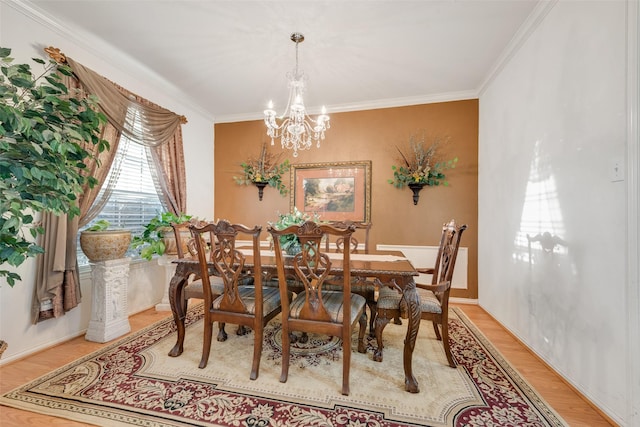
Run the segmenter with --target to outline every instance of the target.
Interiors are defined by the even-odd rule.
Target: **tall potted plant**
[[[0,47],[0,277],[4,277],[12,288],[21,278],[16,272],[7,270],[6,266],[19,266],[29,257],[33,257],[45,250],[34,242],[34,238],[45,231],[35,223],[33,214],[37,212],[50,212],[56,214],[78,215],[77,199],[85,183],[95,185],[95,179],[82,173],[86,160],[93,156],[84,148],[86,144],[98,145],[99,152],[109,148],[107,141],[100,139],[100,129],[106,122],[106,117],[96,109],[97,99],[93,97],[77,97],[63,82],[63,76],[73,75],[69,67],[52,61],[47,62],[39,58],[33,58],[34,62],[42,67],[38,76],[34,76],[29,64],[14,64],[10,55],[12,49]]]

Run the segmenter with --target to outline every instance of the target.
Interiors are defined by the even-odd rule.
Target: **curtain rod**
[[[50,46],[43,50],[55,61],[60,64],[67,64],[68,66],[66,55],[59,50],[61,49]],[[184,115],[179,115],[180,121],[182,125],[188,123],[187,119]]]

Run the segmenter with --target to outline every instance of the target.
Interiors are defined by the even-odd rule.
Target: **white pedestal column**
[[[91,318],[85,340],[104,343],[128,333],[131,329],[128,318],[127,305],[128,276],[129,272],[130,258],[117,259],[91,263],[92,277],[92,309]]]
[[[171,278],[174,276],[176,268],[176,264],[172,263],[173,260],[177,259],[177,255],[168,255],[164,254],[158,258],[158,265],[164,267],[165,276],[164,285],[164,290],[163,297],[160,303],[155,306],[156,311],[171,311],[168,293]]]

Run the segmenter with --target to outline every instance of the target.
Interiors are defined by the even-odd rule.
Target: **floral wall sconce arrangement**
[[[419,198],[419,193],[424,186],[434,186],[441,185],[448,186],[448,181],[446,181],[444,171],[448,169],[454,168],[458,160],[457,156],[450,160],[442,160],[438,150],[441,146],[449,141],[449,137],[437,137],[431,138],[431,143],[427,145],[426,137],[423,132],[421,135],[411,135],[408,144],[408,148],[403,149],[396,147],[400,155],[397,160],[400,165],[393,165],[392,167],[394,178],[387,181],[398,188],[403,188],[406,184],[413,192],[413,199],[414,205],[417,205]]]
[[[238,185],[247,185],[252,184],[258,187],[259,196],[259,200],[262,201],[264,188],[268,185],[277,189],[282,196],[285,196],[289,191],[282,181],[282,175],[289,170],[289,163],[288,158],[281,162],[280,161],[282,154],[275,155],[267,150],[267,144],[263,143],[260,155],[256,158],[250,158],[245,162],[241,163],[244,175],[241,177],[232,177]]]

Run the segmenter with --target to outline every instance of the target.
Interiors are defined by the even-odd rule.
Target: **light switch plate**
[[[610,169],[610,178],[612,182],[624,181],[625,174],[624,161],[623,157],[617,157],[612,159],[611,158]]]

